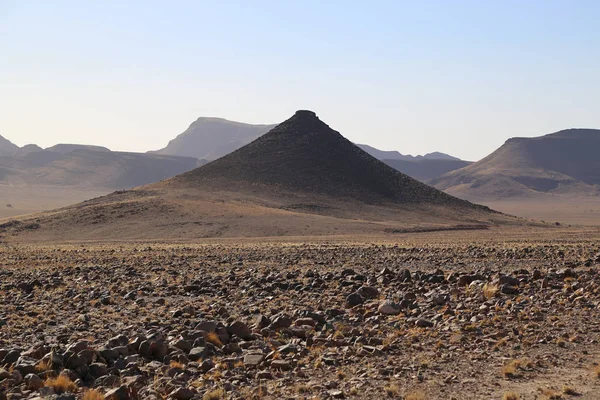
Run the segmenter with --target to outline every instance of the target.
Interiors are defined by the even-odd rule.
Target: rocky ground
[[[241,244],[171,245],[4,246],[0,248],[0,399],[56,398],[61,399],[365,399],[383,398],[426,399],[600,399],[600,274],[600,246],[591,239],[523,243],[447,243],[404,246],[330,243],[282,245]]]

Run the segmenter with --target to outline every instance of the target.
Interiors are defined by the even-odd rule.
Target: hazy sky
[[[247,1],[170,1],[0,0],[0,134],[20,145],[34,142],[45,147],[59,142],[92,143],[118,150],[141,151],[162,148],[199,116],[218,116],[249,123],[275,123],[290,117],[296,109],[312,109],[331,126],[353,141],[413,154],[440,150],[466,159],[479,160],[512,136],[536,136],[571,127],[600,127],[600,0],[399,1],[305,0]]]

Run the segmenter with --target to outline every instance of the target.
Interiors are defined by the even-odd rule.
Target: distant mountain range
[[[212,161],[232,152],[256,139],[274,128],[277,125],[255,125],[231,121],[220,118],[213,118],[201,117],[191,124],[187,130],[169,142],[165,148],[149,153],[168,155],[191,157]]]
[[[376,158],[380,160],[395,160],[410,161],[433,160],[444,160],[463,161],[458,158],[449,155],[444,153],[438,152],[429,153],[425,155],[411,156],[413,155],[404,155],[397,151],[388,151],[380,150],[365,144],[357,144],[357,146],[369,154]]]
[[[170,142],[167,147],[149,153],[193,157],[212,161],[232,152],[255,140],[275,127],[275,125],[255,125],[231,121],[220,118],[198,118],[188,129]],[[356,145],[374,157],[385,162],[397,170],[423,182],[427,182],[431,179],[458,168],[462,168],[469,163],[452,156],[438,152],[429,153],[423,156],[404,155],[397,151],[385,151],[363,144]]]
[[[543,194],[595,195],[600,193],[600,130],[590,129],[568,129],[544,136],[531,138],[514,138],[507,140],[505,144],[484,159],[460,169],[445,174],[432,180],[431,184],[438,188],[463,198],[490,199],[527,196]]]
[[[419,230],[484,229],[491,225],[516,220],[449,195],[404,175],[366,153],[323,122],[312,111],[298,111],[293,116],[254,141],[213,162],[167,180],[127,191],[120,191],[59,210],[34,217],[36,229],[23,231],[19,222],[5,227],[3,233],[22,235],[39,239],[105,239],[109,240],[162,238],[185,239],[203,237],[240,237],[335,235],[355,233],[365,234]]]
[[[114,152],[104,147],[69,144],[61,144],[45,149],[35,145],[28,145],[21,148],[0,137],[0,184],[24,186],[54,186],[87,188],[126,189],[151,183],[183,173],[206,163],[193,158],[136,153]]]
[[[475,200],[520,197],[536,194],[561,194],[594,195],[600,192],[600,131],[592,129],[571,129],[536,138],[513,138],[487,157],[473,164],[443,153],[435,152],[420,156],[405,155],[395,151],[385,151],[363,144],[356,145],[369,154],[406,175],[462,198]],[[183,173],[230,153],[256,140],[274,127],[274,125],[253,125],[216,118],[199,118],[183,133],[172,140],[166,148],[145,154],[116,152],[100,146],[72,144],[60,144],[44,149],[32,144],[20,148],[0,135],[0,183],[27,185],[61,185],[79,187],[129,188],[154,182]]]

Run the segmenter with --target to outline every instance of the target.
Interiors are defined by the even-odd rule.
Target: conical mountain
[[[133,239],[186,239],[202,237],[250,237],[348,235],[447,229],[485,228],[493,224],[513,219],[453,197],[408,177],[367,154],[317,118],[312,111],[299,111],[289,119],[249,144],[228,155],[194,170],[164,181],[132,190],[118,192],[63,209],[28,218],[3,230],[0,224],[0,235],[18,235],[20,241],[29,238],[34,240]],[[35,230],[26,230],[26,226],[35,226]]]
[[[234,185],[239,188],[260,185],[275,187],[284,190],[325,195],[340,198],[351,198],[369,203],[387,201],[395,203],[421,203],[471,206],[465,202],[419,182],[399,172],[373,157],[332,129],[311,111],[299,111],[293,116],[253,142],[209,164],[173,179],[173,183],[184,186],[213,186],[230,187]]]

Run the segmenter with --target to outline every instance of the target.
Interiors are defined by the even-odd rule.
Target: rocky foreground
[[[593,242],[564,241],[528,244],[392,246],[338,244],[290,245],[119,246],[5,247],[0,248],[0,399],[40,399],[355,399],[389,398],[420,399],[535,399],[600,398],[600,274],[600,248]]]

